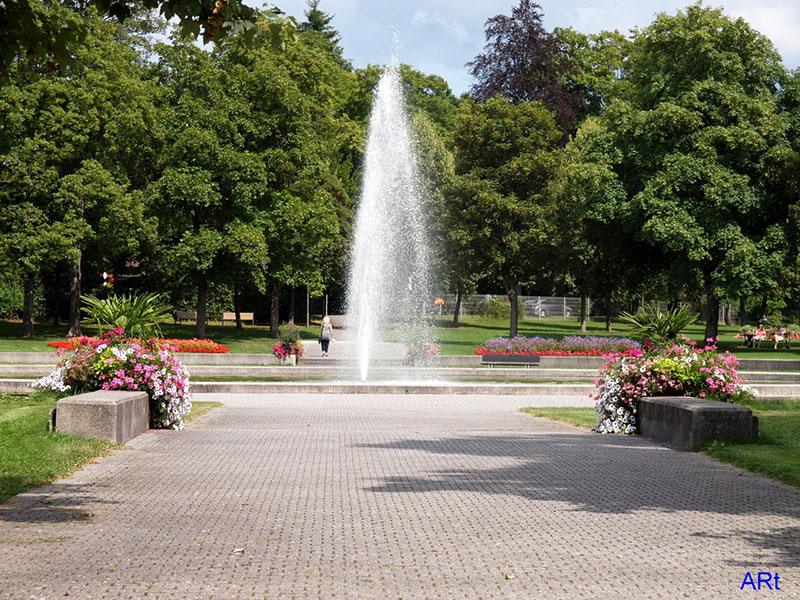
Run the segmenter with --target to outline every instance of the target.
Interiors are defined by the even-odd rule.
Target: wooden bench
[[[224,312],[221,321],[224,326],[225,321],[229,321],[236,322],[236,316],[235,312]],[[254,324],[254,312],[240,312],[240,316],[242,321],[250,321],[253,326]]]
[[[538,366],[540,363],[540,356],[536,355],[511,355],[487,354],[482,356],[481,365],[487,365],[491,368],[495,365],[509,365],[514,366],[523,365],[527,368],[534,366]]]
[[[176,310],[174,320],[179,323],[183,320],[190,320],[197,321],[197,313],[193,311],[177,311]]]

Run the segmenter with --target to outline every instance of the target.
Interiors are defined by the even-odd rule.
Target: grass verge
[[[526,407],[519,410],[532,416],[545,418],[550,420],[563,422],[572,425],[591,429],[597,422],[597,412],[592,408],[570,407],[552,407],[540,408]]]
[[[39,391],[29,396],[14,396],[0,393],[0,504],[6,503],[12,497],[27,490],[51,483],[68,476],[83,465],[98,457],[106,455],[119,446],[109,442],[65,434],[48,432],[49,410],[54,407],[59,397],[56,393]],[[194,402],[188,420],[192,420],[221,405],[217,402]]]
[[[749,471],[762,474],[800,488],[800,400],[772,401],[755,401],[746,403],[759,419],[759,438],[757,443],[749,444],[716,442],[704,450],[705,454],[721,461]],[[590,429],[596,422],[598,416],[593,408],[522,408],[521,412]]]
[[[777,479],[791,485],[800,487],[800,399],[786,401],[754,401],[747,404],[759,419],[759,438],[756,444],[715,443],[705,450],[706,454],[724,462]]]

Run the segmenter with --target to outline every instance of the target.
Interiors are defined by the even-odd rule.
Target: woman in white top
[[[333,328],[330,322],[329,316],[324,316],[319,338],[319,343],[321,344],[322,356],[327,357],[330,342],[334,340],[333,335]]]

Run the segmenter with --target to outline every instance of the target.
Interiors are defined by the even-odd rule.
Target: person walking
[[[335,341],[333,337],[333,328],[330,322],[330,316],[324,316],[319,338],[319,342],[321,346],[321,354],[323,358],[328,356],[329,345],[331,341]]]

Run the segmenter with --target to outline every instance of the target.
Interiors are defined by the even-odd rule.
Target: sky
[[[368,0],[321,0],[318,8],[335,17],[331,23],[340,33],[345,57],[351,59],[355,68],[388,63],[395,48],[394,31],[400,41],[398,59],[423,73],[441,75],[456,95],[469,91],[473,81],[464,65],[482,51],[485,44],[484,25],[487,19],[498,14],[511,15],[511,9],[519,1],[473,0],[406,0],[402,1]],[[627,34],[632,28],[641,28],[650,24],[658,12],[673,14],[690,4],[690,0],[541,0],[544,27],[550,32],[556,27],[571,27],[586,34],[615,29]],[[771,39],[783,59],[785,66],[792,70],[800,66],[800,2],[792,0],[711,0],[704,3],[708,6],[721,7],[730,17],[742,17],[753,27]],[[302,22],[307,6],[306,0],[275,0],[276,5]]]

